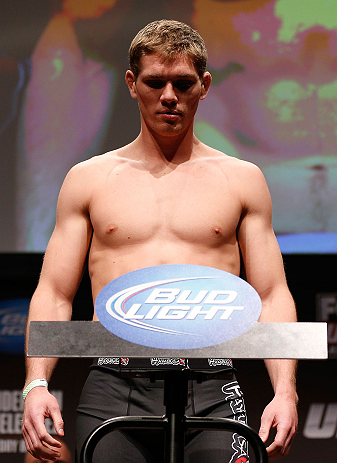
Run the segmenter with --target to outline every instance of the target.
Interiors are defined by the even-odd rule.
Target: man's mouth
[[[159,114],[165,116],[170,117],[174,118],[172,117],[177,117],[182,116],[182,113],[181,113],[177,111],[160,111]]]

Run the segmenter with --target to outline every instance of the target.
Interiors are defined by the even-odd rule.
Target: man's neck
[[[138,137],[135,142],[139,150],[136,150],[143,156],[143,160],[153,163],[163,162],[165,164],[169,163],[180,164],[189,160],[194,156],[196,148],[199,142],[193,133],[193,126],[186,133],[177,135],[172,134],[166,135],[161,135],[155,134],[143,127]]]

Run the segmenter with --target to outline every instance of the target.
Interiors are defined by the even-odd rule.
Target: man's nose
[[[165,102],[172,104],[177,102],[178,101],[173,84],[171,82],[167,82],[163,89],[161,96],[161,98],[160,98],[162,103]]]

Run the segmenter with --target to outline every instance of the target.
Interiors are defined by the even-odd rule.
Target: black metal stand
[[[145,416],[131,417],[127,416],[114,418],[105,421],[93,430],[86,440],[82,448],[80,460],[81,463],[91,463],[94,450],[99,441],[107,434],[115,430],[128,429],[162,429],[165,436],[164,459],[165,463],[184,463],[184,457],[185,431],[190,430],[218,430],[234,432],[246,438],[253,448],[257,463],[268,463],[267,453],[264,444],[254,430],[241,422],[224,418],[213,418],[187,417],[184,412],[187,405],[188,389],[188,379],[202,379],[202,373],[185,370],[180,371],[149,372],[148,376],[152,377],[158,373],[164,380],[164,404],[166,408],[166,414],[161,417],[153,417]]]
[[[224,430],[237,433],[246,438],[254,450],[257,463],[267,463],[268,459],[264,445],[257,434],[249,427],[237,421],[221,418],[185,417],[185,410],[187,399],[187,379],[199,379],[200,374],[189,370],[165,372],[165,376],[157,370],[144,372],[144,376],[161,379],[165,381],[164,403],[166,407],[166,414],[162,417],[119,417],[105,421],[90,434],[83,446],[81,454],[81,463],[91,463],[95,447],[102,437],[116,429],[162,429],[165,436],[165,463],[182,463],[184,459],[184,438],[186,430]],[[218,345],[196,349],[170,350],[170,357],[189,358],[246,358],[263,359],[268,358],[309,359],[327,359],[327,323],[256,323],[249,331],[236,338]],[[99,322],[71,321],[69,322],[31,322],[28,347],[28,357],[110,357],[167,357],[168,349],[147,347],[129,342],[107,331]],[[130,372],[129,376],[139,377],[141,372]]]
[[[143,372],[146,377],[164,379],[164,403],[166,407],[166,414],[162,417],[119,417],[105,421],[90,434],[83,446],[81,454],[81,463],[91,463],[94,449],[102,437],[116,429],[162,429],[165,436],[165,463],[182,463],[184,459],[184,439],[186,430],[224,430],[234,432],[246,438],[253,448],[257,463],[267,463],[268,459],[264,445],[254,430],[240,422],[223,418],[202,418],[185,416],[185,412],[189,379],[199,379],[200,374],[190,370],[174,371],[166,371],[164,376],[158,370]],[[327,323],[259,323],[245,333],[236,338],[214,346],[192,349],[170,349],[170,357],[185,358],[244,358],[263,359],[267,358],[286,359],[327,359]],[[28,357],[137,357],[143,358],[158,357],[167,357],[168,349],[147,347],[124,340],[106,330],[99,322],[71,321],[69,322],[31,322],[28,347]],[[129,376],[140,377],[139,371],[130,372]]]

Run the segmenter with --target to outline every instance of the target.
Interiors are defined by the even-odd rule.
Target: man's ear
[[[204,73],[202,83],[202,87],[201,94],[200,98],[201,100],[205,98],[207,94],[210,87],[212,78],[210,73],[208,71]]]
[[[137,97],[136,84],[136,80],[134,75],[132,71],[130,70],[129,69],[126,73],[125,79],[129,89],[131,97],[136,99]]]

